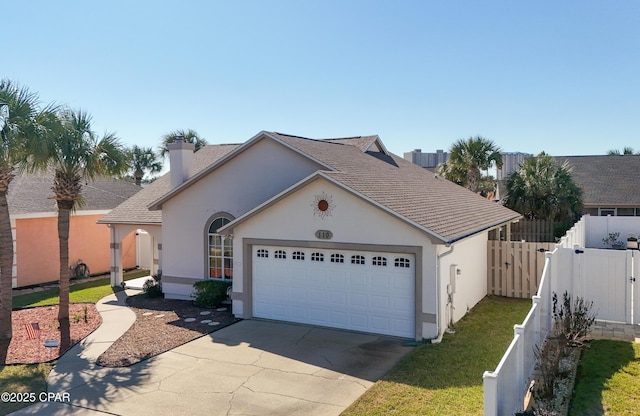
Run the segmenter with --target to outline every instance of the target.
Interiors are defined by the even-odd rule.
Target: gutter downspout
[[[443,253],[437,255],[436,269],[437,289],[436,303],[437,317],[437,330],[438,334],[436,338],[431,339],[431,343],[440,343],[444,335],[444,331],[441,330],[440,323],[440,307],[441,285],[441,280],[440,276],[441,270],[441,259],[446,256],[452,253],[455,249],[455,245],[445,244],[445,247],[450,247],[450,250]]]

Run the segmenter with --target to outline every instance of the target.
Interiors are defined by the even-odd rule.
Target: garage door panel
[[[415,332],[415,286],[414,255],[343,250],[309,249],[286,247],[253,246],[253,292],[254,316],[264,318],[296,322],[407,337],[413,337]],[[395,267],[397,257],[403,258],[402,263],[411,267]],[[258,250],[262,251],[262,258],[258,254]]]
[[[391,301],[389,297],[385,296],[378,296],[372,295],[371,298],[371,307],[373,308],[387,310],[389,309],[391,305]]]
[[[384,317],[376,316],[372,316],[371,319],[371,323],[373,328],[378,331],[383,332],[388,332],[390,329],[390,321],[388,318]]]
[[[398,278],[393,280],[392,288],[394,291],[398,291],[403,292],[410,288],[414,287],[414,282],[407,279],[402,279]]]
[[[306,320],[308,315],[307,313],[307,309],[302,307],[300,307],[292,306],[290,310],[291,316],[293,318],[299,320]]]
[[[339,307],[343,308],[347,306],[346,300],[346,296],[344,292],[331,292],[329,298],[329,302],[332,306]]]
[[[365,308],[369,306],[368,303],[368,297],[366,294],[356,293],[351,293],[349,297],[349,306],[357,308]]]
[[[391,304],[391,308],[390,306],[391,311],[395,312],[399,312],[403,314],[406,313],[413,312],[413,305],[409,303],[410,302],[406,299],[402,300],[404,299],[390,298]]]
[[[356,272],[351,272],[349,275],[349,283],[351,287],[356,287],[354,288],[362,287],[366,287],[367,277],[366,275],[360,274],[356,274]]]
[[[348,325],[348,317],[347,313],[338,311],[331,311],[330,314],[330,319],[332,324],[340,327],[344,327]]]
[[[350,316],[350,323],[352,328],[355,329],[363,330],[363,331],[367,328],[369,319],[368,318],[366,314],[351,313]]]
[[[328,300],[327,298],[327,294],[325,291],[319,290],[310,290],[309,293],[309,301],[312,302],[319,302],[325,304],[326,304]]]

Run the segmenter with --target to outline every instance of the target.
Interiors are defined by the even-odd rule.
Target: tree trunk
[[[10,340],[12,337],[12,290],[13,266],[13,239],[7,199],[7,193],[9,184],[14,177],[13,168],[4,168],[0,170],[0,340]],[[3,360],[0,365],[4,364]]]
[[[471,190],[472,192],[477,193],[479,188],[480,176],[480,172],[478,168],[474,167],[469,167],[467,170],[467,188]]]
[[[61,326],[69,319],[69,303],[70,281],[69,256],[69,235],[70,213],[74,201],[60,200],[57,201],[58,209],[58,225],[59,247],[60,269],[59,294],[59,310],[58,319]]]

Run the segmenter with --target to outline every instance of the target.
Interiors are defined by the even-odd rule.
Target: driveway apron
[[[68,393],[72,402],[64,404],[37,404],[15,414],[23,414],[86,415],[113,414],[120,415],[146,415],[150,414],[175,415],[338,415],[397,363],[411,348],[402,346],[402,339],[309,326],[260,320],[244,320],[145,361],[125,368],[102,368],[92,364],[83,369],[78,368],[68,375],[50,378],[49,393]]]

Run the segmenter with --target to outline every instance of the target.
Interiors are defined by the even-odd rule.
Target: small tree
[[[559,222],[567,222],[572,224],[582,213],[582,191],[572,179],[570,167],[567,162],[559,164],[550,156],[543,152],[536,157],[526,159],[518,170],[509,175],[506,182],[506,195],[503,199],[503,204],[507,207],[516,211],[531,219],[547,219]]]
[[[437,172],[447,179],[466,187],[473,192],[478,193],[482,185],[486,190],[487,184],[482,184],[482,175],[481,171],[489,169],[493,165],[500,167],[502,166],[502,156],[499,148],[492,141],[479,136],[462,139],[455,142],[449,151],[448,161],[440,166]]]
[[[51,105],[41,107],[37,94],[31,92],[25,87],[19,85],[7,79],[1,79],[0,84],[0,232],[0,341],[9,341],[12,337],[12,269],[14,252],[7,196],[10,184],[14,178],[16,166],[22,166],[27,159],[44,143],[57,123],[55,115],[55,106]]]
[[[141,185],[144,176],[147,172],[151,174],[160,172],[162,169],[162,164],[158,159],[157,155],[151,147],[140,147],[135,145],[126,151],[129,166],[129,170],[134,178],[136,185]]]
[[[565,340],[570,347],[581,347],[591,331],[596,319],[595,313],[592,312],[593,305],[593,301],[586,301],[581,297],[577,297],[573,302],[571,296],[566,290],[563,294],[562,304],[558,305],[558,297],[555,292],[552,297],[553,305],[554,333],[557,337]]]
[[[167,145],[174,142],[179,138],[188,143],[191,143],[195,145],[195,152],[209,143],[194,130],[190,129],[187,130],[179,129],[166,134],[162,138],[162,142],[160,148],[160,153],[163,158],[167,155],[168,151]]]
[[[91,117],[87,112],[67,110],[59,112],[59,130],[34,157],[34,168],[52,167],[54,171],[54,181],[51,189],[58,208],[58,228],[60,259],[59,319],[61,326],[69,322],[69,292],[70,270],[68,266],[69,258],[69,235],[70,213],[82,203],[82,181],[92,179],[97,176],[116,176],[126,171],[126,156],[118,138],[109,132],[100,139],[91,127]]]

